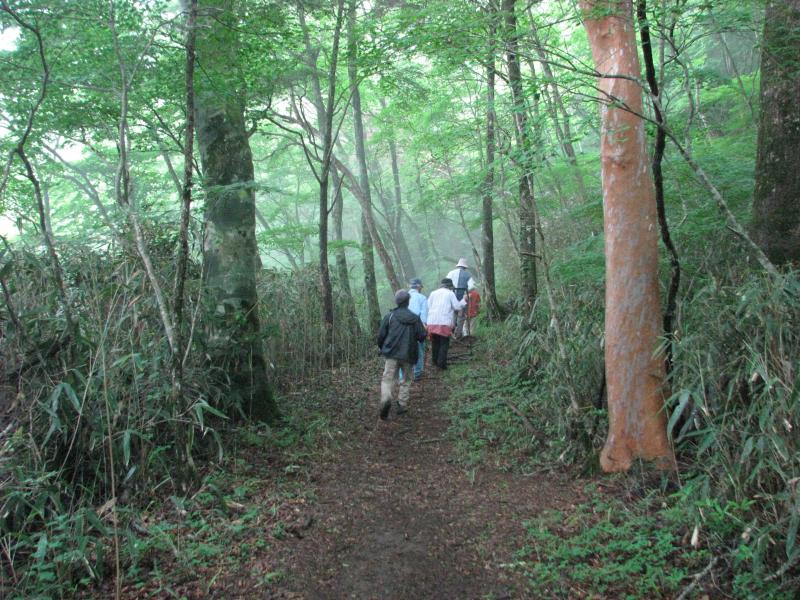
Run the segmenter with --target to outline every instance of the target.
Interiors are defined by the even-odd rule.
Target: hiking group
[[[399,384],[395,414],[401,415],[407,412],[412,381],[422,378],[425,361],[425,341],[430,338],[432,365],[439,369],[446,369],[450,340],[472,335],[472,319],[477,316],[480,306],[480,296],[466,261],[463,257],[440,283],[440,287],[430,293],[428,299],[422,294],[423,284],[419,277],[409,281],[409,289],[397,290],[394,298],[396,306],[382,320],[378,333],[377,342],[385,361],[381,384],[379,415],[382,420],[387,419],[391,409],[395,385]]]

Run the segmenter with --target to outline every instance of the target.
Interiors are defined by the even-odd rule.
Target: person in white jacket
[[[475,282],[469,269],[468,264],[465,258],[460,258],[457,263],[454,269],[445,276],[453,281],[455,295],[458,301],[464,299],[469,303],[468,291],[475,286]],[[463,328],[465,323],[467,310],[458,310],[456,316],[456,325],[453,338],[458,338],[462,337]]]
[[[446,278],[441,281],[441,287],[430,293],[428,300],[428,317],[427,328],[432,341],[432,363],[441,369],[447,369],[447,360],[450,338],[454,328],[456,311],[463,309],[467,304],[465,300],[458,300],[453,291],[453,280]]]

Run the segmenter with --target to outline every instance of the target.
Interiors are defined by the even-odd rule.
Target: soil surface
[[[279,548],[282,569],[287,575],[279,589],[266,597],[317,599],[355,598],[362,599],[513,599],[531,597],[531,591],[513,564],[524,537],[522,522],[547,509],[567,509],[584,497],[580,486],[560,475],[519,476],[485,467],[466,471],[457,461],[447,434],[449,417],[443,412],[444,400],[458,389],[446,384],[443,372],[427,366],[422,380],[413,384],[409,413],[397,416],[393,407],[388,422],[377,419],[378,371],[370,398],[365,398],[359,412],[363,423],[328,460],[317,463],[312,479],[317,498],[313,523],[302,538]],[[452,345],[451,362],[467,360],[471,344],[466,341]]]
[[[567,512],[586,499],[585,483],[557,473],[513,474],[484,465],[468,468],[459,462],[448,429],[450,418],[444,407],[449,395],[458,393],[458,387],[447,382],[446,373],[427,365],[422,379],[413,384],[408,414],[396,415],[394,406],[387,422],[377,418],[381,361],[377,358],[355,368],[321,375],[317,382],[302,384],[288,396],[309,399],[323,390],[316,408],[328,414],[328,434],[337,437],[304,457],[292,457],[274,448],[242,451],[241,470],[229,473],[232,481],[257,481],[245,505],[229,502],[227,514],[219,515],[219,509],[207,509],[203,529],[218,529],[225,551],[200,564],[188,561],[186,551],[172,555],[162,552],[139,566],[145,577],[123,586],[121,597],[306,599],[455,600],[467,599],[506,600],[538,597],[515,564],[516,554],[525,543],[524,522],[551,508]],[[143,518],[145,527],[158,521],[185,522],[193,518],[168,507]],[[451,363],[471,361],[472,339],[451,344]],[[184,544],[202,543],[198,527],[180,526],[171,533]],[[225,529],[241,521],[244,538],[226,537]],[[113,584],[108,580],[99,593],[113,598]],[[245,511],[255,511],[256,516],[244,524]]]

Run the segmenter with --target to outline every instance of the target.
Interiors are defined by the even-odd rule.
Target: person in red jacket
[[[478,316],[480,309],[480,305],[481,297],[474,283],[470,282],[470,288],[468,294],[468,304],[466,310],[467,313],[463,328],[463,333],[464,337],[470,336],[472,332],[474,318]]]

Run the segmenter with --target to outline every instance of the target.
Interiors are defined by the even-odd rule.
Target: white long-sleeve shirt
[[[429,326],[436,325],[442,325],[450,327],[454,325],[454,312],[460,310],[467,305],[465,300],[459,301],[451,290],[444,288],[439,288],[430,293],[428,300],[428,318],[427,323]]]

